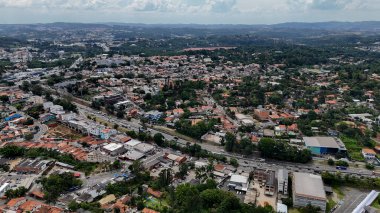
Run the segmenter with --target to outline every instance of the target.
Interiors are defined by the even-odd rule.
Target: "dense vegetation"
[[[81,187],[82,183],[83,182],[79,179],[75,178],[74,174],[69,172],[65,172],[67,173],[57,174],[52,174],[47,177],[43,177],[40,181],[43,189],[44,195],[44,199],[48,202],[55,202],[58,197],[63,193],[65,192],[72,191]]]
[[[55,150],[50,150],[42,148],[33,148],[27,149],[27,148],[10,145],[0,148],[0,155],[1,155],[7,158],[21,157],[36,158],[38,157],[50,159],[54,159],[60,162],[66,163],[75,167],[76,170],[79,170],[84,172],[88,174],[96,168],[96,164],[94,163],[86,162],[77,160],[71,155],[66,154],[62,154]]]
[[[264,138],[260,140],[258,147],[261,152],[262,157],[270,158],[278,160],[294,162],[303,163],[307,163],[311,161],[312,159],[312,155],[310,150],[306,149],[299,150],[299,149],[293,146],[291,146],[281,141],[277,141],[269,138]]]

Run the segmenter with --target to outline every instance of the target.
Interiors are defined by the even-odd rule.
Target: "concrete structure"
[[[134,148],[135,150],[144,154],[146,154],[152,152],[154,150],[154,146],[146,143],[140,143],[134,146]]]
[[[10,183],[4,183],[4,184],[0,186],[0,196],[3,196],[6,191],[11,188],[11,187]]]
[[[97,162],[99,163],[104,162],[111,162],[115,161],[115,158],[104,152],[98,151],[100,150],[96,150],[87,154],[87,161],[92,162]]]
[[[293,173],[293,202],[294,207],[304,207],[310,204],[321,209],[324,213],[326,209],[326,202],[327,200],[322,179],[320,175],[316,175],[307,173],[299,173],[295,172],[297,173]]]
[[[379,192],[372,190],[362,202],[354,209],[352,213],[362,213],[366,212],[365,207],[370,206],[376,199],[379,195]]]
[[[50,162],[51,161],[45,160],[41,160],[37,158],[38,159],[27,159],[21,162],[16,166],[15,166],[13,170],[16,172],[21,173],[33,173],[37,174],[45,170]]]
[[[144,157],[144,154],[138,151],[132,150],[130,150],[121,156],[119,157],[122,159],[127,160],[131,160],[133,161],[138,160]]]
[[[288,193],[288,171],[285,169],[279,169],[278,172],[278,193],[283,193],[281,194],[287,195]]]
[[[230,179],[228,183],[228,187],[234,189],[238,191],[242,191],[246,192],[248,189],[248,177],[240,175],[233,174]]]
[[[114,156],[124,153],[126,151],[123,145],[121,144],[111,143],[109,144],[108,144],[102,147],[102,148],[104,151],[112,156]]]
[[[345,152],[347,151],[344,144],[339,138],[331,137],[304,137],[303,140],[305,144],[305,145],[312,153],[316,155],[331,154],[335,154],[339,152]]]
[[[277,211],[275,212],[280,213],[288,213],[288,209],[286,205],[281,203],[277,203]]]

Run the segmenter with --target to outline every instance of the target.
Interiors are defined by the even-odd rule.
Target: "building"
[[[136,146],[139,144],[141,144],[141,142],[137,140],[133,139],[130,140],[123,145],[129,150],[133,150],[135,147]]]
[[[37,174],[45,170],[51,161],[45,160],[41,160],[37,158],[35,159],[27,159],[22,161],[16,166],[15,166],[13,170],[18,173],[25,173],[23,174],[32,173]]]
[[[335,154],[339,152],[343,152],[344,153],[347,151],[345,146],[343,142],[338,138],[332,137],[303,137],[303,142],[304,140],[305,145],[312,153],[313,154],[317,155],[330,154]]]
[[[144,117],[152,121],[156,121],[160,119],[163,115],[163,113],[156,110],[152,111],[150,111],[145,113]]]
[[[248,177],[240,175],[233,174],[230,179],[228,183],[228,187],[238,191],[241,191],[246,192],[248,190],[248,186],[249,182],[248,181]]]
[[[123,145],[121,144],[111,143],[109,144],[108,144],[102,147],[103,151],[104,151],[112,156],[114,156],[122,154],[126,151]]]
[[[120,159],[128,160],[132,160],[133,161],[138,160],[144,157],[145,155],[142,153],[138,151],[132,150],[127,151],[125,154],[124,153],[121,157],[120,155]]]
[[[140,143],[134,146],[134,148],[135,150],[144,154],[146,154],[150,153],[154,150],[154,146],[146,143]]]
[[[98,151],[100,150],[96,150],[87,154],[87,161],[90,162],[99,162],[97,163],[106,162],[112,162],[116,159],[115,158],[104,152]]]
[[[286,195],[288,194],[288,171],[285,169],[279,169],[278,172],[278,193],[280,193]]]
[[[275,193],[275,187],[276,189],[275,185],[276,181],[275,175],[275,171],[268,171],[267,176],[265,183],[265,190],[264,194],[269,196],[273,196]]]
[[[365,159],[375,159],[376,157],[376,153],[373,149],[367,148],[363,148],[362,150],[362,154]]]
[[[4,183],[4,184],[0,186],[0,196],[3,196],[6,191],[11,188],[11,187],[10,183]]]
[[[326,207],[326,196],[322,179],[321,175],[317,175],[306,173],[301,173],[295,172],[297,173],[293,173],[293,202],[294,207],[304,207],[309,204],[313,206],[318,207],[325,213]]]
[[[371,212],[366,210],[366,207],[370,206],[376,199],[379,195],[379,192],[372,190],[366,197],[352,212],[352,213],[356,213]]]
[[[288,213],[288,209],[286,205],[281,203],[277,203],[277,213]]]

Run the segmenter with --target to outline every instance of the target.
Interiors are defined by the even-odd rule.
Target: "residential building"
[[[362,154],[365,159],[372,159],[376,158],[376,153],[373,149],[367,148],[363,148],[362,150]]]

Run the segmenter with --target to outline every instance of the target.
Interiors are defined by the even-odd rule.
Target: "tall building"
[[[285,169],[279,169],[278,174],[278,193],[280,193],[286,195],[288,194],[288,171]]]

